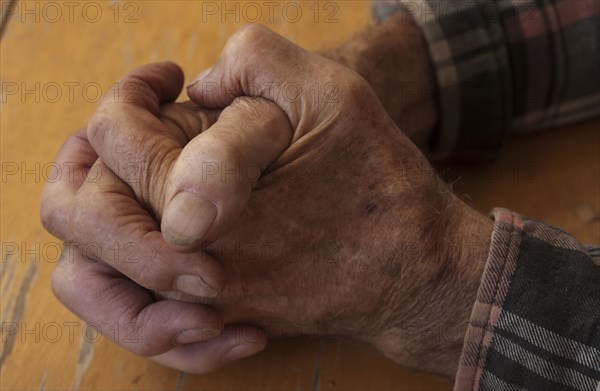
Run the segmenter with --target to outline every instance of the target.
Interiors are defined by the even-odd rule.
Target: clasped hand
[[[371,343],[397,362],[453,376],[459,359],[461,343],[482,272],[492,223],[458,200],[434,172],[425,158],[392,121],[365,80],[347,67],[300,48],[263,27],[251,26],[239,30],[227,43],[219,62],[188,88],[189,102],[174,103],[183,86],[183,71],[171,62],[140,66],[120,80],[118,95],[105,96],[86,128],[69,137],[56,158],[57,165],[71,164],[73,174],[47,185],[42,200],[41,218],[47,230],[67,243],[51,279],[54,293],[68,308],[126,349],[180,370],[202,373],[263,350],[268,337],[286,336],[292,325],[303,334],[339,334]],[[445,327],[449,337],[440,342],[414,337],[424,327]],[[108,330],[114,325],[135,330],[128,338],[119,338]],[[467,239],[480,244],[473,255],[461,250]]]

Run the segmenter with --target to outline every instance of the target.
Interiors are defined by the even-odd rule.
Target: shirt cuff
[[[523,220],[519,215],[505,209],[496,209],[491,213],[495,221],[489,255],[469,324],[464,342],[462,355],[455,382],[455,390],[468,391],[479,389],[479,379],[484,369],[488,351],[493,337],[495,327],[515,269],[519,250],[520,230],[523,226]]]
[[[428,44],[429,53],[436,77],[439,114],[439,126],[427,152],[432,158],[483,161],[493,158],[507,135],[512,115],[512,86],[507,49],[498,11],[494,1],[434,0],[385,0],[373,2],[373,12],[376,19],[382,21],[395,12],[402,12],[412,19],[421,29]]]
[[[584,246],[569,234],[557,228],[525,217],[505,209],[494,209],[493,216],[495,221],[489,254],[465,338],[455,384],[455,391],[494,390],[554,390],[573,389],[594,391],[600,382],[600,333],[600,315],[598,311],[600,300],[600,269],[596,252]]]

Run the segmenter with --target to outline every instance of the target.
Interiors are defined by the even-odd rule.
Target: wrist
[[[494,223],[491,219],[468,205],[453,194],[453,206],[449,211],[452,215],[445,234],[448,244],[448,251],[446,255],[446,262],[457,272],[454,286],[448,286],[440,292],[445,296],[446,306],[451,311],[446,311],[446,316],[439,319],[439,327],[447,330],[446,335],[449,341],[454,342],[447,346],[448,354],[443,365],[446,374],[454,378],[462,355],[464,340],[469,324],[489,255]]]
[[[412,273],[399,280],[392,301],[387,304],[386,318],[382,323],[386,325],[373,344],[390,358],[400,364],[454,378],[462,354],[463,342],[488,256],[493,228],[493,222],[448,192],[435,207],[441,213],[428,221],[425,227],[421,227],[422,232],[430,231],[418,244],[419,252],[411,261],[416,264]]]
[[[368,81],[389,115],[403,132],[417,145],[423,145],[429,142],[438,119],[436,103],[435,82],[425,39],[420,29],[412,20],[410,16],[399,12],[381,24],[369,29],[338,47],[321,54],[353,69]]]

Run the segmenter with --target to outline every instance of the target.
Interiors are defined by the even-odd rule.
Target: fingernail
[[[199,276],[193,275],[182,275],[177,277],[175,281],[175,289],[181,292],[196,296],[210,298],[216,297],[218,295],[219,291],[209,284],[206,280]]]
[[[202,327],[183,331],[177,336],[176,341],[179,344],[184,344],[205,341],[221,334],[221,329],[215,326],[211,325],[205,325]]]
[[[224,359],[228,362],[236,361],[237,360],[248,357],[261,351],[264,349],[264,345],[260,344],[252,343],[247,343],[235,346],[228,351],[225,356]]]
[[[179,246],[190,246],[201,241],[210,228],[217,216],[217,209],[215,204],[199,197],[189,192],[184,191],[177,194],[169,203],[163,215],[162,224],[162,231],[168,241]]]
[[[213,69],[213,67],[210,67],[199,74],[187,87],[188,88],[192,86],[200,81],[206,77]]]

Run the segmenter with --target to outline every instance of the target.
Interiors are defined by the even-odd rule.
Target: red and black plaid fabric
[[[494,213],[495,223],[490,252],[465,339],[459,370],[456,377],[455,390],[465,391],[478,390],[581,390],[598,391],[600,386],[600,248],[586,248],[570,235],[556,228],[521,216],[505,209],[496,209]]]
[[[374,0],[375,19],[382,20],[394,12],[401,11],[420,26],[429,45],[429,51],[437,79],[440,120],[438,132],[430,147],[431,156],[438,158],[454,158],[472,160],[487,160],[494,156],[508,133],[530,131],[567,124],[600,115],[600,0]]]

